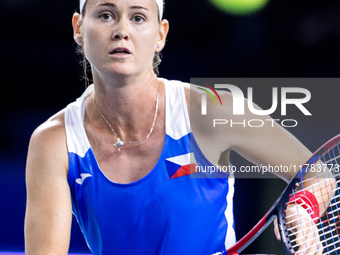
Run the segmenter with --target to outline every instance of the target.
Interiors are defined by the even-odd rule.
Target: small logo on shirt
[[[197,164],[193,153],[186,153],[188,154],[180,155],[175,157],[169,158],[166,159],[166,164],[170,180],[171,179],[172,179],[189,175],[196,173],[195,169],[196,169]]]
[[[87,173],[82,173],[81,176],[81,178],[76,179],[76,183],[79,183],[77,184],[82,185],[85,179],[89,177],[92,177],[92,175]]]

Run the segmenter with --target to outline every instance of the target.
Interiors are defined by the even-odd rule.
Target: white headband
[[[163,14],[163,8],[164,8],[163,4],[163,0],[155,0],[158,6],[159,14],[160,21],[162,20]],[[87,1],[88,0],[80,0],[80,13],[82,13],[85,5]]]

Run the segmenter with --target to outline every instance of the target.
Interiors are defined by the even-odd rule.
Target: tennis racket
[[[271,208],[259,222],[241,239],[232,247],[227,250],[228,255],[235,255],[240,253],[262,233],[270,224],[277,217],[279,229],[285,253],[286,254],[314,254],[335,255],[340,254],[340,157],[340,134],[326,143],[314,153],[312,157],[303,165]]]

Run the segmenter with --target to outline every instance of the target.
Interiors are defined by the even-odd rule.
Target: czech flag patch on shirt
[[[189,154],[185,154],[166,159],[166,164],[169,175],[169,178],[172,179],[189,175],[195,173],[196,173],[196,168],[197,164],[193,153],[187,153]]]

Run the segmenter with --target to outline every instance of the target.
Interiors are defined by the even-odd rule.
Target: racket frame
[[[323,145],[317,150],[314,153],[306,163],[302,167],[292,179],[273,205],[268,211],[254,227],[233,246],[227,250],[227,254],[232,255],[237,255],[240,253],[252,243],[273,221],[277,216],[278,220],[278,223],[281,239],[284,244],[284,249],[286,254],[290,255],[294,253],[293,249],[287,240],[288,240],[288,232],[285,227],[281,226],[285,222],[284,218],[286,205],[289,199],[289,195],[293,189],[295,190],[308,171],[308,166],[315,162],[324,155],[330,151],[336,144],[340,143],[340,134],[331,139]]]

